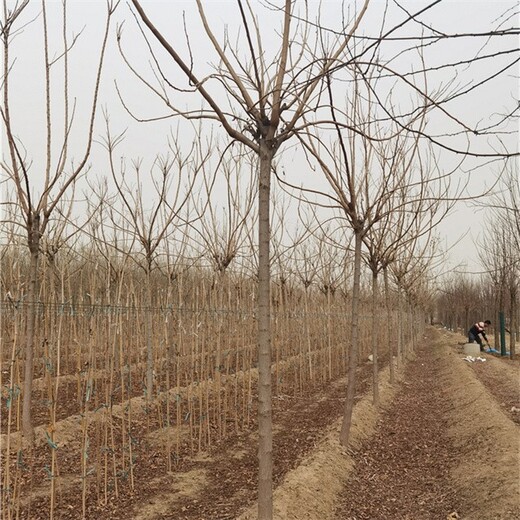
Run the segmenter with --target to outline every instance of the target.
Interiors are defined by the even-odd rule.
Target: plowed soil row
[[[382,414],[375,435],[354,456],[355,467],[346,483],[334,517],[343,520],[437,520],[441,519],[510,520],[520,518],[520,487],[518,469],[520,431],[508,406],[518,397],[518,378],[514,383],[514,372],[500,360],[490,359],[484,362],[468,363],[450,335],[437,332],[438,341],[435,345],[425,344],[417,353],[417,358],[408,364],[402,389],[391,406]]]
[[[370,393],[354,409],[353,431],[349,447],[346,451],[338,445],[339,420],[311,454],[296,469],[288,474],[275,492],[275,520],[360,520],[364,519],[407,520],[515,520],[520,518],[520,483],[518,470],[520,458],[520,429],[502,405],[478,378],[475,371],[458,348],[455,335],[444,331],[430,330],[416,353],[416,359],[408,364],[401,385],[389,386],[384,371],[381,378],[381,406],[376,410],[371,404]],[[256,518],[254,508],[250,508],[238,519],[251,520]]]
[[[213,520],[236,518],[243,506],[256,500],[257,456],[256,428],[253,422],[250,428],[214,444],[209,450],[194,457],[184,455],[176,464],[172,473],[166,473],[164,456],[145,441],[134,446],[135,464],[135,488],[130,490],[127,479],[121,482],[117,499],[110,489],[107,504],[100,500],[93,488],[87,493],[87,519],[101,518],[147,520],[157,519],[198,520],[205,518]],[[302,396],[278,396],[273,401],[274,435],[274,483],[279,484],[287,473],[296,467],[306,455],[312,451],[326,428],[341,414],[346,383],[343,378],[316,393]],[[32,485],[26,480],[20,518],[35,520],[49,518],[49,497],[50,481],[42,480],[43,472],[39,470],[34,476]],[[81,511],[82,489],[80,475],[62,472],[58,486],[59,492],[55,513],[56,519],[77,518]],[[358,372],[359,384],[358,388],[359,396],[368,390],[372,367],[369,363],[361,366]],[[35,453],[34,463],[37,468],[45,467],[45,451]],[[74,442],[60,448],[63,471],[67,450],[72,450]],[[79,456],[70,454],[76,461]],[[90,451],[96,451],[91,444]]]
[[[421,348],[416,359],[408,364],[402,389],[396,397],[391,407],[381,415],[375,436],[355,455],[355,469],[346,486],[335,518],[344,520],[445,519],[447,515],[457,510],[457,499],[450,478],[450,470],[457,458],[456,450],[449,437],[447,417],[451,405],[448,394],[449,388],[443,368],[437,357],[441,354],[439,350],[428,347]]]
[[[520,361],[516,359],[511,361],[508,357],[499,357],[489,354],[484,354],[480,356],[487,360],[484,362],[474,362],[470,365],[478,380],[485,386],[487,390],[495,399],[514,422],[520,425]]]

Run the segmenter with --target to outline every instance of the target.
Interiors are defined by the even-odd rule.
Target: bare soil
[[[343,491],[336,515],[338,519],[358,520],[409,519],[441,519],[457,509],[457,495],[450,478],[450,472],[457,459],[456,450],[449,437],[448,417],[451,405],[448,394],[451,390],[439,356],[446,355],[441,349],[428,347],[420,350],[416,359],[408,364],[401,390],[390,407],[380,415],[375,434],[355,455],[355,468]]]
[[[520,518],[519,489],[520,434],[519,416],[519,364],[488,355],[481,364],[464,362],[455,334],[432,329],[409,362],[399,382],[393,386],[388,383],[388,366],[382,369],[380,377],[381,405],[376,409],[371,402],[370,379],[373,366],[365,361],[359,369],[359,383],[350,445],[347,450],[340,446],[337,439],[344,404],[345,380],[340,380],[312,395],[280,396],[274,400],[275,519],[300,520],[352,519],[423,520],[436,519],[503,520]],[[87,495],[87,518],[154,520],[165,519],[196,520],[256,519],[256,431],[253,422],[250,427],[232,435],[193,457],[185,453],[175,463],[174,471],[166,473],[163,453],[155,448],[158,436],[169,434],[144,423],[150,433],[136,447],[135,485],[133,491],[122,475],[117,499],[113,490],[109,490],[106,501],[92,492]],[[62,448],[59,498],[55,519],[79,518],[81,510],[81,480],[75,471],[66,472],[67,459],[78,459],[73,442]],[[43,470],[24,475],[27,480],[20,512],[20,519],[49,519],[49,483]],[[43,446],[35,451],[35,467],[43,467],[49,449]]]
[[[382,413],[373,436],[354,457],[355,467],[345,486],[335,513],[337,519],[356,520],[400,519],[404,520],[465,519],[495,520],[520,518],[519,441],[518,414],[513,407],[520,397],[518,363],[482,355],[486,361],[468,362],[458,345],[450,348],[451,336],[437,332],[438,340],[434,345],[424,345],[407,367],[402,388],[390,407]]]

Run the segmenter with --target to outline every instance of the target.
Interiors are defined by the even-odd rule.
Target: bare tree
[[[205,33],[219,62],[213,74],[206,78],[200,78],[190,57],[184,59],[147,15],[140,2],[132,0],[138,16],[189,81],[191,88],[201,95],[206,104],[201,111],[189,112],[173,109],[172,113],[188,117],[213,119],[219,122],[232,139],[239,141],[251,149],[258,156],[258,209],[259,213],[258,242],[259,263],[258,270],[258,329],[259,363],[258,417],[259,425],[259,518],[272,518],[272,440],[271,373],[270,294],[270,257],[269,238],[271,177],[274,157],[282,144],[296,134],[303,115],[313,109],[319,102],[318,93],[322,77],[340,61],[346,59],[347,47],[367,8],[367,0],[358,13],[341,26],[343,36],[340,41],[336,41],[317,59],[317,48],[310,49],[309,33],[312,26],[294,15],[295,6],[292,1],[286,0],[279,12],[282,19],[282,28],[275,57],[269,63],[262,29],[249,4],[239,0],[238,5],[245,36],[244,48],[249,52],[248,60],[241,60],[237,46],[231,43],[227,34],[221,43],[212,30],[202,0],[197,0],[198,11]],[[165,92],[165,85],[173,85],[159,71],[163,87],[156,90],[170,108],[174,106]],[[227,100],[221,100],[222,87]]]
[[[336,31],[324,27],[321,19],[311,23],[306,3],[298,13],[292,0],[286,0],[281,7],[268,3],[270,14],[281,16],[281,32],[271,39],[280,42],[271,61],[265,39],[266,32],[261,26],[251,3],[238,0],[237,4],[243,31],[235,41],[227,29],[221,39],[217,37],[211,26],[207,10],[201,0],[196,0],[205,38],[217,59],[210,73],[205,73],[200,63],[195,64],[189,37],[185,57],[181,56],[179,48],[149,17],[138,0],[132,0],[137,20],[146,26],[167,56],[189,80],[186,88],[173,81],[173,74],[166,75],[164,65],[151,42],[147,42],[153,56],[155,80],[153,84],[134,69],[137,75],[168,106],[168,116],[213,120],[221,124],[230,137],[250,147],[259,158],[259,289],[258,302],[259,346],[259,420],[260,442],[259,517],[270,518],[272,509],[271,478],[272,471],[271,450],[270,361],[269,296],[269,225],[270,185],[273,160],[281,145],[293,136],[311,128],[325,114],[319,109],[323,105],[322,90],[323,80],[344,71],[370,77],[376,72],[383,86],[381,92],[368,86],[381,109],[377,116],[380,122],[392,121],[400,128],[453,152],[467,152],[467,146],[463,145],[456,149],[449,142],[455,138],[491,134],[501,123],[497,123],[485,128],[473,128],[450,113],[444,105],[475,89],[480,85],[464,85],[459,89],[443,85],[434,96],[419,86],[416,77],[423,77],[428,68],[399,72],[394,69],[393,62],[429,48],[434,43],[458,39],[461,35],[440,34],[422,21],[421,16],[440,2],[432,2],[416,12],[410,14],[399,4],[395,4],[402,14],[403,19],[388,29],[386,18],[376,37],[354,36],[369,4],[364,2],[358,14],[349,17],[341,11],[341,28]],[[422,114],[433,109],[456,127],[449,140],[426,131],[424,126],[410,124]],[[414,106],[401,107],[387,96],[394,81],[405,86],[421,100]],[[201,109],[186,110],[173,100],[182,90],[200,93],[204,103]],[[381,45],[387,41],[404,43],[408,47],[386,60],[379,59]],[[421,29],[420,36],[400,39],[396,33],[404,26],[413,22]],[[431,71],[466,67],[468,62],[458,56],[440,67],[432,66]],[[482,81],[483,85],[515,65],[512,59],[501,71],[491,71]],[[500,28],[500,36],[514,36],[514,30]],[[475,38],[489,38],[493,33],[471,34]],[[322,123],[337,126],[337,122],[326,116]],[[502,53],[494,52],[478,59],[492,59]],[[491,157],[503,157],[507,151],[487,154]]]
[[[517,302],[519,290],[520,262],[519,252],[514,246],[515,239],[511,236],[511,226],[501,217],[496,215],[487,222],[488,231],[488,241],[480,246],[482,252],[480,260],[486,271],[485,279],[490,280],[493,290],[493,300],[495,304],[494,312],[495,316],[496,329],[498,333],[501,313],[508,316],[508,330],[510,334],[510,355],[514,358],[516,336],[518,307]],[[495,349],[500,351],[501,347],[499,341],[500,335],[495,333]]]
[[[122,141],[124,134],[112,136],[107,118],[107,130],[104,144],[109,156],[110,171],[123,207],[121,211],[122,218],[128,221],[129,227],[135,234],[137,242],[142,249],[142,253],[130,256],[145,273],[146,285],[145,312],[146,347],[146,398],[150,401],[153,397],[154,363],[154,352],[152,336],[153,318],[152,272],[157,265],[157,257],[161,247],[173,230],[174,220],[189,221],[184,213],[196,181],[198,173],[206,162],[210,152],[201,152],[201,157],[191,157],[199,150],[193,149],[185,158],[182,154],[175,137],[170,140],[170,155],[156,157],[150,169],[150,174],[148,178],[143,177],[143,161],[139,159],[133,160],[131,176],[135,176],[135,182],[129,182],[126,163],[122,161],[117,166],[114,155],[116,147]],[[150,206],[145,201],[150,197],[144,191],[144,183],[148,184],[149,180],[154,192],[155,200]]]
[[[244,169],[244,163],[249,160],[240,153],[231,157],[227,157],[224,152],[220,157],[214,174],[206,173],[202,176],[202,190],[191,197],[192,205],[197,217],[191,228],[195,233],[199,241],[206,249],[216,273],[224,274],[228,267],[238,255],[243,254],[243,250],[251,224],[251,215],[253,211],[256,193],[254,181],[254,165],[251,164],[252,173],[249,181],[244,183],[241,177]],[[225,188],[223,193],[221,187],[223,179]],[[216,191],[215,184],[221,189]]]
[[[416,288],[429,282],[429,278],[433,278],[435,270],[444,259],[443,253],[438,246],[438,239],[435,234],[435,226],[424,226],[424,220],[430,220],[427,215],[423,221],[418,222],[410,233],[409,239],[404,241],[399,249],[399,253],[388,268],[393,276],[397,291],[398,325],[397,360],[401,364],[405,356],[415,348],[415,342],[405,345],[405,303],[410,304]],[[419,289],[416,294],[420,294]],[[422,228],[422,232],[418,232]]]
[[[430,184],[442,182],[443,176],[438,177],[420,167],[418,137],[425,125],[425,111],[412,114],[403,126],[413,132],[414,128],[418,132],[411,139],[396,122],[386,122],[384,131],[382,123],[377,123],[377,106],[371,98],[371,92],[354,72],[351,90],[342,104],[338,103],[329,77],[327,84],[333,136],[329,141],[315,132],[300,140],[309,155],[311,167],[317,167],[323,174],[331,189],[331,193],[318,193],[329,199],[331,205],[335,205],[352,230],[354,237],[354,272],[352,284],[352,301],[351,336],[348,355],[348,378],[344,417],[340,437],[341,444],[348,445],[356,384],[356,372],[359,352],[358,347],[359,309],[362,251],[363,241],[370,243],[366,236],[376,225],[380,225],[394,213],[406,213],[408,206],[417,205],[417,201],[424,199]],[[373,248],[370,266],[376,274],[382,268],[385,257],[377,258]],[[377,294],[377,277],[373,288]],[[442,194],[442,190],[434,199],[438,200]]]
[[[75,103],[72,99],[69,84],[69,54],[78,36],[70,38],[67,29],[67,2],[62,3],[62,46],[56,57],[52,57],[49,42],[47,14],[48,4],[42,1],[41,13],[38,17],[43,29],[43,66],[45,71],[44,96],[44,107],[45,119],[42,139],[45,143],[45,154],[42,167],[37,176],[43,180],[41,185],[36,181],[30,170],[35,168],[28,151],[18,134],[20,124],[12,110],[11,80],[20,64],[14,62],[11,51],[14,37],[25,24],[24,13],[29,4],[28,0],[17,2],[12,9],[8,9],[7,0],[3,1],[3,20],[1,31],[4,55],[3,76],[3,97],[1,110],[7,146],[7,159],[2,162],[2,167],[16,188],[16,203],[24,219],[23,225],[31,262],[27,298],[28,306],[25,353],[25,367],[23,397],[23,432],[26,439],[33,442],[33,428],[31,408],[36,310],[40,282],[38,269],[42,238],[46,233],[51,217],[62,199],[78,178],[88,170],[88,161],[92,147],[94,127],[101,77],[112,16],[119,2],[109,0],[105,3],[107,8],[105,28],[98,56],[92,91],[88,121],[83,130],[85,144],[79,161],[75,163],[70,159],[71,147],[70,135],[76,120]],[[54,102],[60,87],[55,88],[50,76],[61,63],[62,68],[61,75],[63,86],[61,107],[55,107]],[[60,111],[64,114],[61,130],[55,116]]]
[[[513,358],[515,354],[516,339],[518,334],[519,313],[518,296],[520,289],[520,188],[517,169],[513,166],[507,170],[501,182],[500,189],[485,206],[492,211],[486,223],[486,240],[479,246],[483,253],[481,261],[499,293],[498,300],[502,311],[507,305],[509,312],[510,354]],[[499,341],[497,333],[494,341]],[[508,296],[509,302],[505,301]]]

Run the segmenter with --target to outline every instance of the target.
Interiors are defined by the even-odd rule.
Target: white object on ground
[[[469,362],[473,362],[477,361],[484,362],[487,360],[483,357],[482,357],[467,356],[462,359],[465,360]]]

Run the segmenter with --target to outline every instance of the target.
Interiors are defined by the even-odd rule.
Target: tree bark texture
[[[153,327],[152,322],[153,318],[152,305],[151,271],[148,265],[146,276],[147,283],[146,296],[146,306],[144,316],[145,321],[146,339],[147,344],[146,347],[146,397],[147,401],[151,402],[153,395],[153,373],[154,369],[153,364],[153,350],[152,329]]]
[[[372,334],[371,332],[372,340],[373,370],[373,402],[374,406],[379,406],[378,365],[378,350],[380,338],[379,329],[379,312],[377,307],[378,305],[378,275],[377,271],[373,271],[372,274]]]
[[[385,296],[386,316],[387,328],[387,335],[389,343],[389,348],[390,385],[395,383],[394,347],[393,334],[395,332],[391,326],[392,320],[392,316],[390,300],[390,295],[389,280],[388,269],[386,265],[383,269],[384,284]]]
[[[351,327],[352,335],[349,347],[347,383],[347,389],[343,420],[340,435],[340,442],[345,448],[348,444],[351,426],[356,386],[356,372],[359,348],[358,344],[359,336],[359,308],[360,286],[361,258],[361,251],[362,239],[361,232],[355,230],[355,244],[354,267],[353,283],[352,306],[352,322]]]
[[[28,224],[28,243],[30,254],[30,275],[27,297],[27,318],[25,348],[25,363],[23,393],[22,418],[22,430],[24,438],[32,445],[34,438],[34,432],[32,418],[32,393],[34,369],[34,351],[36,327],[36,321],[38,306],[37,302],[39,293],[39,275],[38,271],[39,263],[40,241],[40,218],[38,214],[33,214],[31,220]]]
[[[259,248],[258,281],[258,308],[257,312],[258,328],[258,367],[259,371],[258,394],[258,420],[259,442],[258,450],[259,470],[258,501],[258,520],[270,520],[272,516],[273,501],[272,488],[272,472],[273,468],[272,453],[271,361],[270,284],[270,188],[272,163],[274,152],[266,143],[262,141],[259,157],[259,226],[258,230]]]

